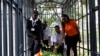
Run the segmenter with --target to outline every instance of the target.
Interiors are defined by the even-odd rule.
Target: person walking
[[[31,56],[33,56],[40,51],[41,43],[40,45],[42,38],[42,34],[43,36],[42,32],[43,34],[42,23],[40,19],[38,19],[38,15],[39,15],[38,11],[34,10],[31,17],[27,19],[27,25],[26,26],[27,32],[29,39],[30,39],[28,44],[32,44],[29,46],[30,53],[31,51]]]
[[[76,22],[74,19],[70,19],[68,15],[66,14],[62,14],[62,27],[63,33],[63,37],[65,37],[65,42],[67,46],[67,56],[70,56],[70,53],[71,47],[74,53],[74,56],[77,56],[77,46],[78,40],[80,42],[81,41],[80,38],[80,34],[77,23]]]

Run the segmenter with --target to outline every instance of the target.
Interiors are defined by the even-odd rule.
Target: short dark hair
[[[33,14],[39,15],[38,11],[36,9],[35,11],[34,9]]]
[[[69,19],[69,16],[66,14],[62,14],[62,17],[67,17],[65,18]]]
[[[60,28],[59,25],[55,25],[55,27]]]

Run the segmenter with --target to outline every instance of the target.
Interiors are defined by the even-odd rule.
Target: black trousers
[[[57,48],[57,53],[59,53],[63,56],[64,45],[63,44],[61,45]],[[51,50],[53,53],[54,48],[54,44],[52,47],[51,45]]]
[[[48,44],[48,40],[43,40],[43,44],[45,44],[46,46],[50,46]],[[46,51],[48,50],[48,48],[44,47],[41,48]]]
[[[34,40],[30,49],[31,53],[31,56],[33,56],[40,51],[40,46],[41,48],[40,41],[38,40]]]
[[[78,35],[74,35],[76,36],[73,36],[69,37],[71,36],[66,36],[65,38],[65,42],[67,46],[67,53],[66,51],[67,55],[68,56],[70,56],[70,53],[71,47],[74,53],[74,56],[77,56],[77,45],[78,39]]]
[[[64,45],[63,44],[61,45],[57,48],[57,53],[59,53],[63,56]]]

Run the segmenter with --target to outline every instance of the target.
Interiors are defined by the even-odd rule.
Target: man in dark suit
[[[26,25],[27,29],[28,37],[33,40],[32,43],[31,47],[29,47],[29,49],[31,52],[31,56],[32,56],[40,51],[40,45],[42,38],[43,33],[42,35],[43,31],[42,30],[42,24],[40,20],[38,19],[38,15],[39,15],[38,11],[33,11],[32,16],[31,17],[27,19],[27,27]]]

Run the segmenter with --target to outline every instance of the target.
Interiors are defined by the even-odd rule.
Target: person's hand
[[[82,40],[79,40],[79,44],[81,41]]]
[[[48,45],[51,46],[51,41],[48,41]]]
[[[64,43],[61,42],[61,43],[58,44],[62,46],[62,44]]]
[[[53,51],[55,54],[57,51],[57,50],[56,46],[54,46]]]
[[[81,40],[77,41],[80,43],[81,43]]]
[[[43,40],[42,39],[40,43],[43,44]]]
[[[81,38],[79,33],[78,38],[79,43],[81,43]]]

